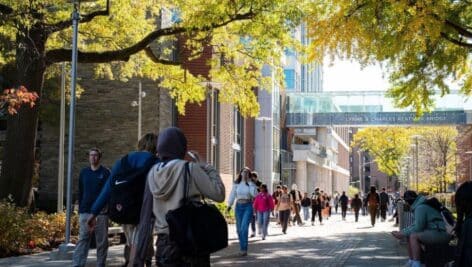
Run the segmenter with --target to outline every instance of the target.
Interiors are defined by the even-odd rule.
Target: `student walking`
[[[348,204],[348,197],[346,195],[345,191],[343,191],[341,197],[340,196],[339,201],[341,206],[341,210],[342,220],[346,220],[346,216]]]
[[[256,186],[251,179],[251,169],[247,168],[242,169],[238,177],[234,183],[229,199],[228,204],[228,209],[231,209],[232,205],[236,201],[235,213],[236,221],[236,226],[239,240],[240,244],[240,256],[247,256],[248,246],[248,230],[251,219],[253,215],[253,199],[257,194],[257,190]]]
[[[386,192],[386,188],[382,188],[382,192],[379,194],[380,200],[380,214],[381,220],[382,222],[386,220],[386,215],[389,203],[389,196]]]
[[[90,166],[81,170],[79,177],[79,238],[73,256],[73,267],[82,267],[86,265],[87,258],[91,240],[91,233],[87,224],[87,220],[91,214],[91,208],[93,204],[98,197],[104,185],[110,174],[109,170],[101,165],[100,162],[102,155],[101,151],[97,148],[93,148],[89,150],[88,155]],[[95,234],[97,253],[97,266],[105,266],[106,262],[108,246],[108,217],[102,209],[101,211],[97,216],[97,222],[93,231]]]
[[[278,204],[277,209],[279,213],[279,216],[283,234],[286,234],[292,204],[292,200],[290,194],[288,193],[288,189],[286,185],[285,185],[283,186],[282,187],[282,192],[279,197],[278,200]]]
[[[263,183],[258,180],[258,173],[254,171],[252,171],[250,176],[252,181],[255,185],[259,194],[260,191],[260,187],[262,184]],[[256,213],[254,209],[251,219],[251,236],[249,237],[255,237],[256,235]],[[261,230],[259,227],[258,231],[259,235],[261,234]]]
[[[322,207],[322,197],[320,191],[319,193],[319,188],[316,188],[313,194],[312,193],[311,206],[312,210],[311,221],[312,225],[314,225],[316,214],[318,214],[320,226],[322,223],[322,213],[321,215]]]
[[[336,193],[334,199],[335,212],[337,215],[339,203],[339,196],[337,192]]]
[[[262,240],[264,240],[268,234],[268,229],[270,214],[274,208],[274,202],[271,195],[267,192],[267,185],[263,184],[260,187],[260,192],[255,198],[253,206],[255,211],[256,211],[258,224],[258,228],[261,232]]]
[[[379,204],[380,201],[378,193],[376,193],[376,187],[374,186],[372,186],[368,195],[367,196],[367,200],[368,208],[371,219],[371,225],[374,226],[375,226],[377,211]]]
[[[305,191],[303,199],[301,201],[301,205],[303,212],[304,217],[304,221],[308,221],[309,219],[309,209],[311,205],[311,200],[308,196],[308,193],[306,192]]]
[[[300,213],[302,196],[301,195],[300,191],[298,189],[296,184],[292,184],[292,189],[290,193],[292,201],[293,201],[292,206],[293,212],[294,214],[293,219],[293,223],[294,225],[296,221],[299,226],[300,226],[304,224],[301,219]]]
[[[362,207],[362,201],[359,197],[359,194],[355,194],[354,199],[351,200],[351,207],[354,211],[355,218],[355,222],[358,222],[359,214],[359,212]]]
[[[91,214],[86,222],[92,230],[95,226],[97,216],[100,212],[109,202],[112,192],[112,188],[113,178],[124,173],[129,169],[141,170],[143,169],[150,168],[159,161],[156,156],[157,135],[153,133],[146,133],[138,142],[137,147],[138,151],[129,152],[126,156],[126,162],[123,158],[116,161],[112,168],[110,176],[99,195],[91,207]],[[125,267],[129,262],[133,263],[134,259],[135,251],[138,240],[137,231],[137,224],[124,224],[122,225],[126,240],[126,244],[124,253],[125,259]],[[137,179],[143,179],[143,183],[135,183],[134,187],[138,184],[143,186],[142,190],[144,191],[145,183],[148,171],[135,178]],[[150,252],[147,256],[147,261],[149,265],[152,258],[152,241],[150,244]],[[127,199],[128,203],[136,204],[143,200],[141,195],[141,199]],[[140,206],[135,208],[142,208]]]
[[[225,195],[225,188],[220,176],[213,166],[202,161],[196,152],[192,152],[195,162],[187,162],[184,158],[187,153],[187,141],[185,136],[179,128],[171,127],[163,130],[159,135],[157,146],[157,151],[162,162],[153,166],[149,172],[147,181],[151,192],[153,196],[153,213],[156,219],[155,227],[158,237],[156,247],[156,256],[157,266],[184,266],[205,267],[210,266],[210,255],[184,256],[176,243],[169,238],[169,227],[166,220],[166,215],[170,210],[174,210],[179,208],[183,205],[182,200],[185,195],[184,190],[186,184],[187,188],[186,194],[189,201],[199,202],[204,197],[219,202],[223,202]],[[184,183],[187,177],[188,184]]]

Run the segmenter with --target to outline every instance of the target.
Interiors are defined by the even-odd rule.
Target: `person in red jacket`
[[[257,217],[258,226],[261,231],[262,236],[262,240],[264,240],[268,234],[268,228],[270,216],[271,211],[274,209],[274,202],[272,196],[268,193],[266,184],[262,184],[260,187],[260,193],[256,197],[253,203],[254,210],[256,211]]]

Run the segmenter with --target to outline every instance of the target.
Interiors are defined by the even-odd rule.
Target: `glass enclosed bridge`
[[[441,97],[438,95],[434,96],[435,100],[434,112],[426,113],[420,118],[416,118],[415,112],[408,110],[395,108],[392,99],[387,97],[384,91],[332,91],[330,92],[304,93],[288,93],[287,112],[287,127],[345,126],[356,126],[377,125],[381,126],[396,125],[449,125],[472,124],[472,98],[464,96],[457,91],[453,91],[448,95]]]

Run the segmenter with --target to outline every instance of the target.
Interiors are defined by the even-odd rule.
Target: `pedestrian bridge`
[[[416,118],[416,114],[410,110],[397,108],[394,106],[393,99],[386,96],[386,91],[326,91],[328,92],[304,93],[288,93],[287,112],[287,127],[294,127],[339,126],[362,126],[375,125],[379,126],[398,125],[451,125],[472,124],[472,99],[464,95],[457,91],[451,91],[451,93],[442,97],[439,94],[434,96],[435,102],[435,106],[433,111],[429,113],[425,112],[421,118]]]

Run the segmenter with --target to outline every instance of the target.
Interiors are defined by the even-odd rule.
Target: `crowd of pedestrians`
[[[102,153],[99,148],[92,148],[88,152],[89,165],[82,170],[79,177],[79,238],[73,256],[73,266],[85,266],[91,239],[91,233],[94,232],[97,250],[97,266],[105,266],[108,246],[108,222],[111,210],[126,210],[126,204],[113,206],[107,205],[112,197],[114,189],[121,183],[132,181],[117,181],[116,177],[126,176],[127,171],[138,169],[145,169],[139,203],[138,220],[123,224],[123,230],[126,237],[126,244],[124,254],[126,262],[124,266],[152,266],[152,259],[154,254],[157,266],[210,266],[210,252],[190,256],[184,253],[178,243],[170,237],[169,226],[166,215],[182,206],[184,200],[198,202],[205,198],[221,203],[225,197],[225,187],[218,173],[214,167],[202,161],[197,153],[188,151],[186,138],[180,129],[172,127],[161,132],[158,136],[151,133],[144,136],[138,143],[137,151],[131,152],[114,164],[111,170],[101,165]],[[264,241],[269,235],[269,225],[272,219],[280,228],[282,234],[286,234],[290,227],[300,227],[308,223],[321,225],[331,217],[333,207],[336,214],[340,208],[342,221],[347,220],[348,209],[352,210],[354,222],[358,222],[360,213],[370,216],[370,222],[373,228],[377,221],[385,222],[389,213],[398,224],[399,212],[396,208],[398,201],[404,201],[410,208],[414,215],[414,223],[400,231],[391,232],[394,237],[408,241],[409,260],[406,266],[420,267],[421,246],[427,244],[447,244],[454,235],[458,238],[458,248],[454,267],[472,266],[472,182],[466,182],[457,191],[455,201],[457,209],[457,222],[452,235],[443,219],[442,210],[432,205],[431,201],[413,191],[407,191],[402,198],[387,193],[384,187],[377,193],[377,188],[371,187],[367,195],[356,194],[351,198],[345,193],[330,195],[319,188],[314,188],[312,192],[301,192],[295,183],[290,188],[286,185],[277,185],[271,195],[269,185],[261,183],[257,172],[245,167],[241,171],[232,185],[227,204],[227,211],[234,209],[239,246],[239,256],[243,257],[248,255],[249,239],[258,235]],[[156,250],[154,253],[153,234],[154,230],[157,235]],[[188,155],[192,162],[184,159]]]

